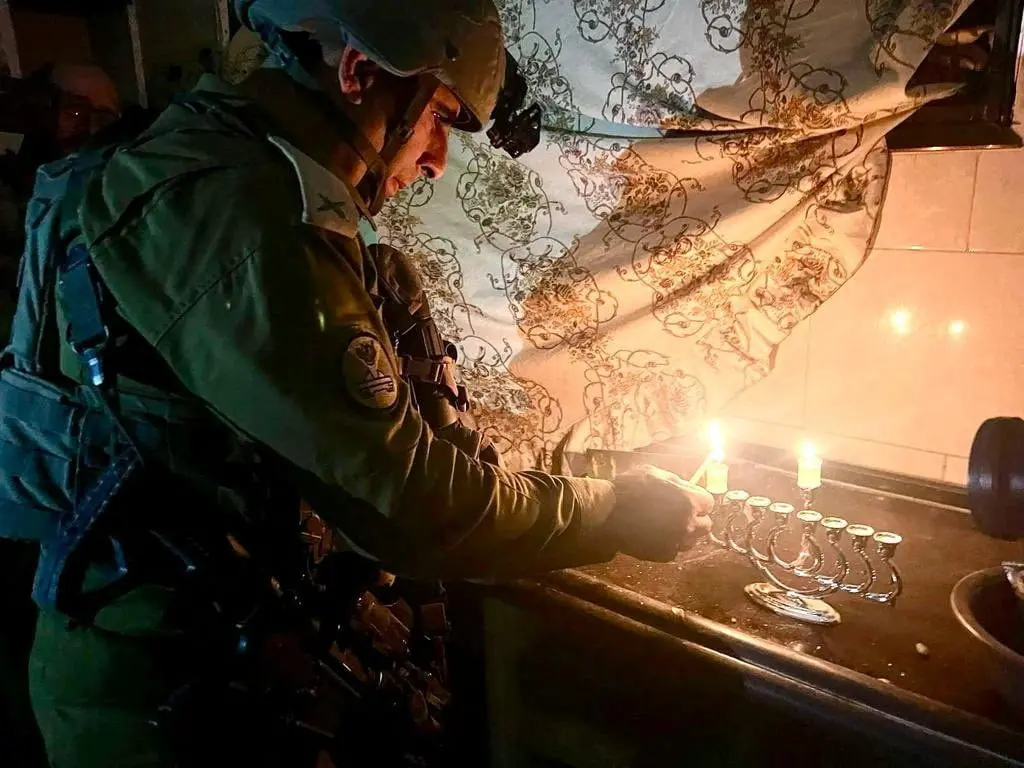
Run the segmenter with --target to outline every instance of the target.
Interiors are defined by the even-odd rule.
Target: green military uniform
[[[400,573],[430,577],[485,577],[573,563],[612,511],[615,493],[607,481],[508,471],[479,461],[433,433],[417,412],[378,310],[375,265],[358,236],[358,212],[350,188],[327,170],[329,150],[340,142],[325,112],[284,74],[267,70],[236,89],[205,77],[197,89],[231,105],[229,110],[173,105],[137,140],[117,153],[91,184],[79,212],[93,261],[124,319],[159,356],[152,373],[121,377],[120,391],[147,403],[149,416],[157,419],[162,401],[198,401],[206,414],[285,459],[300,494],[355,547]],[[31,666],[33,700],[54,767],[167,765],[165,747],[148,721],[169,690],[187,676],[197,660],[181,644],[181,595],[156,585],[137,589],[101,610],[92,627],[76,627],[52,612],[41,616]],[[167,461],[174,471],[201,475],[204,459],[180,450]],[[84,381],[72,354],[64,354],[63,370]]]

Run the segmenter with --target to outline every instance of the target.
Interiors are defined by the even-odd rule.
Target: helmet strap
[[[405,95],[412,94],[404,112],[398,119],[390,119],[386,127],[384,143],[380,151],[374,148],[359,125],[329,96],[316,72],[322,62],[320,46],[305,33],[295,33],[282,30],[271,30],[265,33],[277,36],[281,44],[270,48],[286,51],[294,59],[295,69],[305,77],[317,98],[314,101],[327,108],[326,114],[332,122],[341,122],[347,142],[363,162],[366,169],[356,188],[355,202],[363,215],[370,219],[380,211],[385,201],[385,189],[392,165],[401,147],[409,140],[418,121],[439,87],[437,77],[425,73],[418,75]]]
[[[433,97],[438,87],[438,81],[431,75],[421,75],[416,78],[416,89],[403,114],[399,118],[388,125],[383,146],[379,152],[372,151],[373,162],[368,162],[364,147],[357,146],[353,147],[367,165],[366,171],[357,186],[360,196],[364,199],[371,215],[378,213],[384,205],[386,184],[394,160],[404,144],[410,139],[417,123]],[[360,130],[357,144],[370,145]]]

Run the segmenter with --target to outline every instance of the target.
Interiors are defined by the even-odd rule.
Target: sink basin
[[[1002,696],[1020,715],[1024,717],[1024,603],[1016,596],[1007,580],[1002,568],[998,566],[974,572],[961,579],[954,587],[951,594],[951,602],[953,613],[964,628],[983,646],[988,669],[978,671],[986,676]]]

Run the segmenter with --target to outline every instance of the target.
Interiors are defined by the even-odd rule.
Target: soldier
[[[197,594],[165,580],[146,542],[201,538],[284,487],[309,503],[348,545],[399,574],[430,578],[482,578],[561,567],[623,552],[641,558],[668,560],[707,530],[711,499],[704,491],[650,467],[608,481],[509,471],[481,459],[482,441],[453,418],[460,404],[444,356],[418,360],[433,369],[411,385],[401,375],[417,361],[402,362],[384,319],[405,267],[395,255],[381,264],[359,237],[359,221],[420,176],[436,180],[445,170],[449,130],[479,131],[492,114],[505,75],[505,52],[498,13],[491,0],[374,0],[239,0],[239,17],[262,36],[270,54],[265,67],[235,87],[205,76],[191,96],[168,108],[149,129],[94,168],[69,225],[61,218],[46,249],[57,260],[59,280],[25,279],[0,385],[2,467],[0,487],[0,534],[43,541],[35,594],[41,607],[30,669],[33,703],[53,766],[175,766],[170,744],[151,721],[171,691],[195,673],[217,675],[209,650],[190,639]],[[236,755],[235,747],[260,737],[256,727],[239,736],[214,708],[209,754]],[[453,407],[428,421],[419,411],[427,381],[441,381],[440,396]],[[288,532],[291,518],[269,522]]]

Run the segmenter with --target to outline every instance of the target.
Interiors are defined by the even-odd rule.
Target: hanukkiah
[[[715,545],[745,556],[767,581],[748,584],[744,590],[748,598],[774,613],[808,623],[823,625],[837,624],[841,621],[839,612],[822,598],[839,591],[876,602],[893,604],[902,591],[902,578],[893,558],[902,537],[895,533],[876,530],[865,524],[852,524],[840,517],[826,517],[812,508],[814,494],[805,494],[804,509],[797,511],[793,505],[750,494],[743,490],[716,493],[709,539]],[[789,560],[783,554],[783,542],[794,535],[799,536],[796,554]],[[844,551],[844,532],[849,538],[849,553]],[[876,546],[872,557],[868,544],[873,541]],[[823,532],[825,544],[819,542]]]
[[[811,446],[805,446],[799,458],[796,484],[801,506],[799,510],[792,504],[728,487],[728,467],[724,462],[721,435],[715,422],[710,427],[713,450],[691,479],[692,484],[702,482],[714,498],[709,543],[745,557],[765,580],[745,585],[744,592],[751,601],[779,615],[817,625],[840,624],[841,614],[823,598],[835,594],[848,594],[879,603],[893,605],[903,590],[903,578],[893,559],[903,537],[890,531],[877,531],[867,524],[851,523],[842,517],[826,516],[816,510],[816,493],[822,483],[822,462]],[[597,477],[614,477],[614,460],[596,455],[591,456],[592,470]]]
[[[714,450],[692,479],[696,483],[703,475],[706,488],[715,498],[709,537],[712,544],[745,556],[767,581],[748,584],[744,591],[748,598],[774,613],[808,623],[823,625],[838,624],[841,619],[839,612],[822,598],[835,593],[846,593],[879,603],[893,604],[902,591],[902,577],[893,559],[903,537],[890,531],[876,531],[869,525],[849,522],[841,517],[825,516],[815,509],[815,492],[821,485],[821,460],[816,456],[812,446],[806,445],[798,461],[797,484],[803,507],[799,512],[792,504],[750,494],[744,490],[728,490],[728,467],[724,463],[719,429],[714,422],[710,431]],[[791,559],[781,553],[788,545],[798,550]],[[873,553],[868,550],[871,542],[875,545]]]

